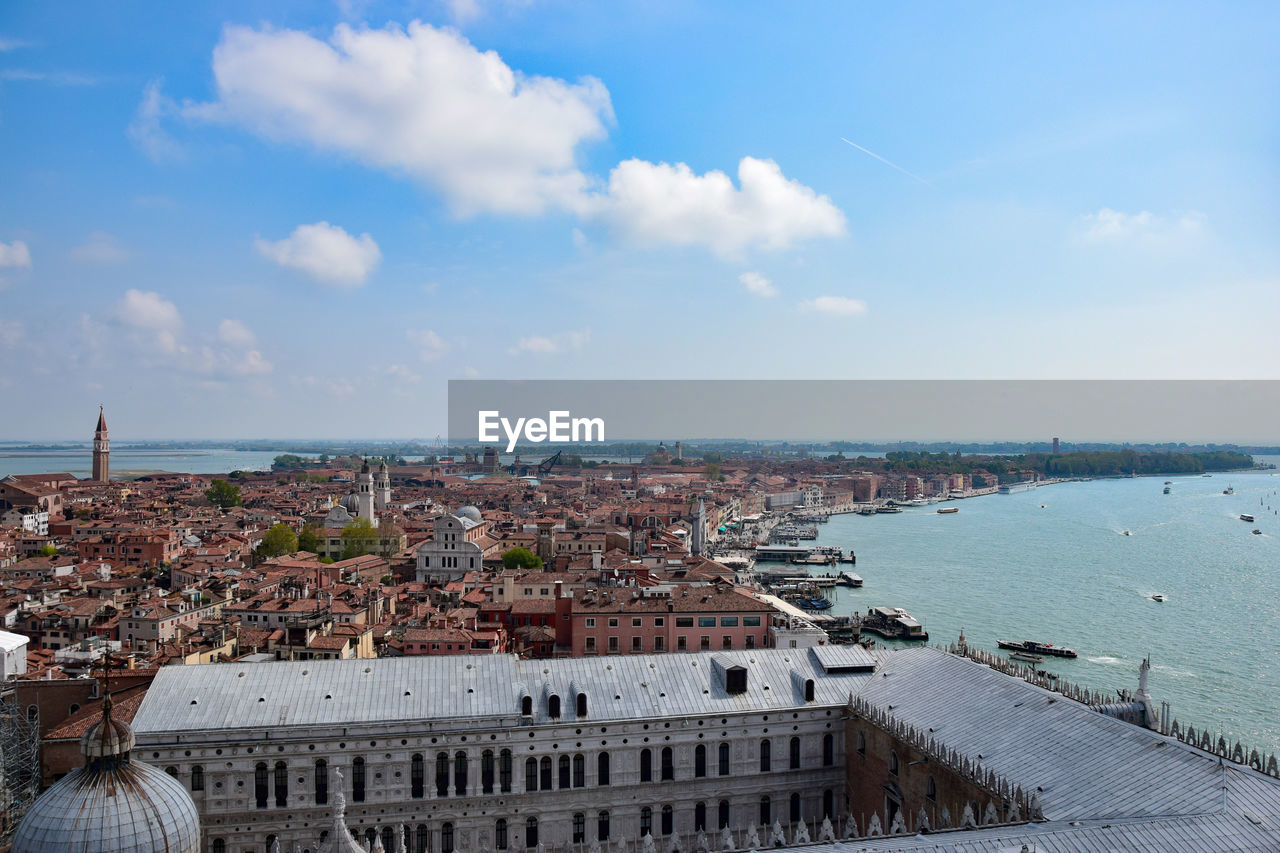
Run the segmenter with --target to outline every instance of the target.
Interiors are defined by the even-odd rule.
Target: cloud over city
[[[859,316],[865,314],[868,309],[864,301],[848,297],[827,295],[806,300],[799,305],[802,311],[817,313],[830,316],[845,317]]]
[[[355,238],[341,227],[322,221],[314,224],[298,226],[289,237],[278,241],[256,240],[254,245],[262,255],[282,266],[302,271],[317,282],[338,287],[351,288],[362,286],[381,260],[381,252],[377,244],[367,232]]]

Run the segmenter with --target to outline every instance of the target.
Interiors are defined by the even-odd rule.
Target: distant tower
[[[95,432],[93,443],[92,470],[92,480],[99,482],[109,482],[109,445],[108,432],[102,407],[100,405],[100,413]]]
[[[389,473],[385,460],[380,465],[377,478],[375,496],[375,508],[380,511],[388,509],[391,499],[391,487]]]
[[[357,495],[358,517],[373,522],[374,518],[373,513],[374,504],[373,483],[373,477],[366,458],[357,479]]]
[[[692,533],[691,553],[696,556],[702,556],[705,550],[706,526],[706,513],[704,500],[699,497]]]
[[[678,440],[674,443],[675,460],[683,460],[682,445],[682,441]]]
[[[1052,453],[1056,455],[1060,453],[1060,441],[1059,437],[1054,437],[1052,441]]]

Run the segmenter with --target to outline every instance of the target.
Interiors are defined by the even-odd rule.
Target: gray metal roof
[[[858,695],[916,728],[931,730],[934,737],[1033,793],[1038,790],[1044,814],[1051,821],[1183,816],[1226,813],[1280,816],[1280,781],[1208,754],[1153,731],[1097,713],[1082,704],[974,662],[928,647],[881,653],[879,670],[863,683]]]
[[[575,721],[575,692],[587,693],[587,719],[593,722],[842,705],[870,673],[826,673],[805,648],[522,661],[510,655],[430,656],[341,661],[311,661],[164,667],[159,671],[132,724],[140,741],[161,739],[174,732],[283,728],[291,726],[329,726],[427,720],[487,723],[502,718],[512,725],[519,717],[522,696],[533,697],[534,723],[548,723],[546,698],[554,692],[561,698],[562,721]],[[748,671],[747,692],[731,696],[723,689],[723,665],[743,665]],[[815,682],[814,702],[808,704],[794,682],[795,672]]]

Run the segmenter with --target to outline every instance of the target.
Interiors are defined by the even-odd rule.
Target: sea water
[[[819,544],[854,549],[864,588],[836,590],[831,614],[846,614],[876,606],[902,607],[923,623],[931,642],[953,643],[962,629],[970,645],[996,652],[996,639],[1041,641],[1071,647],[1080,654],[1075,660],[1046,657],[1040,668],[1095,690],[1136,689],[1139,664],[1149,654],[1152,667],[1149,686],[1156,702],[1168,701],[1179,723],[1222,733],[1260,751],[1280,750],[1280,471],[1255,471],[1062,483],[1010,495],[991,495],[872,516],[838,515],[820,527]],[[937,514],[942,506],[959,508],[956,514]],[[1165,479],[1172,481],[1170,495],[1162,494]],[[1242,512],[1256,517],[1253,523],[1240,520]]]

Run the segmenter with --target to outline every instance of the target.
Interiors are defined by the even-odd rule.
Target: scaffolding
[[[30,717],[18,707],[14,691],[10,690],[0,696],[0,793],[0,849],[6,848],[23,815],[39,793],[41,774],[39,751],[39,720],[34,708]]]

